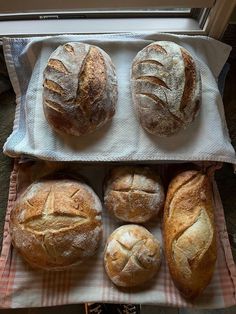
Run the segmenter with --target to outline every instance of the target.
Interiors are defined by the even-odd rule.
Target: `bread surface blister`
[[[59,46],[51,55],[44,70],[43,95],[43,106],[45,116],[48,122],[55,131],[61,134],[68,134],[78,136],[88,134],[96,130],[105,124],[112,118],[115,113],[117,98],[117,82],[115,68],[108,54],[97,46],[76,42],[72,42]]]
[[[217,255],[216,246],[216,237],[212,199],[211,182],[207,175],[197,171],[187,171],[180,174],[173,179],[169,185],[165,204],[163,228],[164,232],[165,254],[171,275],[177,287],[184,296],[188,298],[193,299],[200,295],[205,288],[209,283],[213,274]]]
[[[131,79],[131,87],[133,103],[142,127],[149,133],[162,137],[174,135],[192,123],[199,111],[201,100],[201,79],[200,72],[196,63],[192,56],[186,49],[171,41],[158,41],[147,46],[139,52],[134,59],[132,64]]]

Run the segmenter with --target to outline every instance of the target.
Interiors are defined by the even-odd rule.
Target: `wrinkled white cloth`
[[[180,36],[167,34],[149,33],[124,33],[122,34],[87,35],[67,35],[50,37],[20,38],[3,38],[3,45],[6,62],[11,81],[15,91],[17,104],[13,131],[4,146],[4,152],[10,156],[15,157],[25,155],[47,160],[74,161],[188,161],[193,160],[230,162],[236,164],[235,152],[231,144],[225,120],[222,101],[217,84],[217,78],[230,53],[231,47],[208,37],[196,36]],[[72,136],[61,136],[54,132],[48,124],[44,116],[42,102],[42,96],[43,70],[51,53],[61,44],[73,41],[81,41],[99,46],[109,54],[116,67],[118,82],[118,100],[116,113],[112,122],[90,135],[77,138]],[[133,59],[139,50],[156,40],[171,40],[185,47],[194,57],[200,69],[202,80],[202,104],[199,115],[188,128],[169,138],[160,138],[149,134],[143,130],[138,121],[132,104],[130,86],[130,70]]]

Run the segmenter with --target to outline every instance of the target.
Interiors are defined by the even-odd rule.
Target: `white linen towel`
[[[28,155],[47,160],[72,161],[174,161],[206,160],[228,162],[236,164],[235,152],[231,144],[225,120],[222,101],[217,84],[217,78],[228,57],[231,48],[223,43],[207,37],[195,36],[181,36],[166,34],[151,33],[142,34],[125,33],[121,34],[87,35],[68,35],[48,37],[26,38],[3,38],[3,46],[7,67],[16,95],[17,106],[13,131],[4,146],[4,152],[10,156],[15,157],[22,155]],[[118,82],[118,90],[119,94],[116,113],[112,122],[90,135],[77,138],[72,136],[61,136],[54,132],[48,124],[43,114],[42,96],[43,70],[51,53],[60,45],[71,41],[79,41],[97,45],[106,51],[111,57],[116,67]],[[130,88],[130,70],[132,61],[137,52],[150,43],[157,40],[168,40],[176,42],[189,50],[197,62],[200,69],[202,80],[202,104],[199,115],[188,128],[169,138],[160,138],[149,134],[143,130],[138,121],[132,104]]]

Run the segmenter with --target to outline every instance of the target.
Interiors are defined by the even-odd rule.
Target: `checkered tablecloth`
[[[104,233],[103,242],[97,255],[74,269],[61,272],[51,272],[39,270],[33,270],[26,264],[12,247],[9,232],[9,214],[19,193],[33,181],[37,178],[38,172],[42,175],[61,167],[61,164],[53,165],[42,162],[36,162],[20,164],[16,161],[11,177],[8,206],[5,223],[3,246],[0,261],[0,307],[5,308],[36,307],[89,302],[136,303],[162,305],[182,307],[213,308],[222,308],[236,304],[235,294],[236,290],[236,271],[227,234],[223,209],[217,186],[213,182],[215,213],[215,218],[217,229],[218,255],[215,272],[211,282],[202,295],[193,303],[187,302],[179,293],[172,281],[163,255],[161,268],[157,276],[149,283],[141,289],[137,290],[130,289],[126,290],[115,287],[108,279],[103,267],[103,251],[105,242],[108,236],[119,224],[112,219],[104,210],[103,215]],[[78,165],[76,170],[89,180],[96,193],[101,197],[102,180],[109,165],[94,165],[84,166]],[[162,241],[160,220],[156,220],[144,226]],[[163,168],[165,173],[165,166],[159,166]]]

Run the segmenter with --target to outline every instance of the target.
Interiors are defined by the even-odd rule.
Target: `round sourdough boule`
[[[120,166],[112,169],[105,183],[104,200],[105,207],[117,218],[125,222],[142,223],[147,221],[158,213],[164,204],[164,190],[159,176],[153,171],[147,167]]]
[[[101,203],[98,197],[90,187],[84,183],[76,180],[66,179],[61,180],[55,179],[42,179],[30,185],[19,198],[11,212],[10,219],[10,231],[13,245],[25,260],[34,268],[41,268],[49,270],[60,270],[77,264],[89,258],[94,255],[100,243],[102,235],[102,227],[101,214],[102,208]]]
[[[106,244],[104,255],[104,263],[107,274],[113,283],[118,286],[127,287],[139,286],[148,281],[156,274],[159,269],[161,261],[161,247],[159,242],[146,228],[136,225],[124,225],[115,230],[109,237]]]
[[[142,127],[148,132],[155,135],[164,137],[173,135],[185,128],[194,120],[199,110],[201,102],[201,79],[200,72],[196,63],[190,53],[183,47],[171,41],[157,41],[147,46],[138,53],[132,62],[131,85],[133,103]]]
[[[92,45],[76,42],[72,42],[59,46],[51,55],[44,70],[43,95],[43,104],[45,116],[48,122],[55,131],[62,134],[68,134],[78,136],[90,133],[94,131],[102,126],[114,116],[117,99],[117,81],[114,66],[108,54],[98,47]]]

